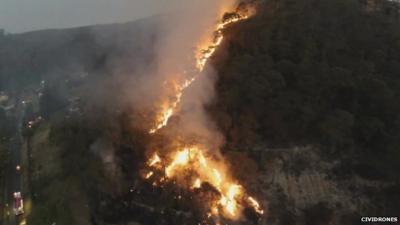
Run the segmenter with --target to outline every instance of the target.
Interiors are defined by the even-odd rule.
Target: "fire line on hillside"
[[[219,224],[219,217],[231,220],[238,220],[242,216],[244,208],[251,208],[254,212],[260,216],[265,213],[256,199],[248,194],[245,187],[238,182],[230,173],[228,167],[220,155],[212,153],[208,147],[199,141],[191,142],[177,138],[175,147],[164,152],[154,150],[147,162],[143,178],[152,183],[153,186],[162,187],[167,183],[172,183],[193,193],[201,191],[208,192],[202,200],[207,211],[205,216]],[[223,18],[216,26],[212,35],[213,36],[208,43],[200,43],[195,58],[196,75],[184,81],[179,85],[174,81],[169,81],[175,84],[174,88],[175,95],[173,100],[167,100],[163,105],[163,109],[158,115],[154,127],[149,130],[149,134],[153,135],[162,129],[167,129],[169,120],[176,113],[185,91],[195,82],[197,78],[203,71],[210,57],[212,57],[224,39],[223,30],[228,26],[241,21],[245,20],[251,16],[249,11],[239,8],[233,13],[226,13]]]

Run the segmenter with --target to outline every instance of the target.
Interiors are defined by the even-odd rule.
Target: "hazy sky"
[[[0,28],[4,29],[8,32],[15,33],[41,29],[71,27],[86,25],[108,23],[128,21],[156,14],[168,7],[169,10],[179,7],[184,0],[0,0]]]

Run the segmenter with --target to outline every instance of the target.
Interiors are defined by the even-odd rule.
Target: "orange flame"
[[[258,202],[254,198],[247,196],[242,186],[233,181],[227,174],[227,173],[224,163],[210,156],[205,154],[206,151],[198,146],[193,146],[184,148],[171,154],[171,161],[163,168],[156,168],[158,163],[153,163],[150,167],[164,172],[165,176],[160,179],[173,179],[179,177],[185,171],[189,171],[194,177],[192,185],[187,188],[192,189],[197,189],[201,188],[203,183],[211,184],[215,189],[219,191],[221,196],[219,200],[210,204],[215,206],[211,208],[211,214],[216,215],[221,214],[229,218],[235,218],[239,216],[239,211],[243,209],[242,201],[243,197],[247,198],[249,204],[258,214],[264,214]],[[149,162],[161,162],[156,153]],[[154,173],[149,174],[148,174],[150,178]]]
[[[173,114],[178,105],[181,101],[182,95],[183,95],[183,91],[191,85],[195,80],[195,77],[191,79],[185,80],[183,84],[180,86],[176,87],[176,91],[175,100],[169,104],[167,103],[160,115],[158,117],[156,122],[156,126],[154,128],[150,129],[149,133],[152,134],[156,133],[158,130],[166,126],[167,125],[170,118]]]
[[[254,198],[250,197],[248,197],[248,199],[250,203],[256,212],[262,215],[263,213],[264,215],[264,212],[260,206],[260,205]]]
[[[201,186],[201,180],[198,178],[197,178],[194,183],[192,187],[194,189],[202,187]]]
[[[203,71],[210,57],[212,57],[217,49],[221,44],[224,38],[223,34],[223,30],[229,25],[240,21],[249,18],[245,15],[237,15],[239,16],[229,19],[225,20],[217,24],[214,34],[214,38],[212,39],[210,43],[199,44],[199,46],[207,46],[203,48],[200,47],[196,55],[196,64],[197,72],[200,73]],[[175,112],[181,100],[183,93],[196,79],[196,77],[186,80],[176,88],[175,100],[171,102],[166,104],[166,105],[157,117],[155,126],[149,130],[149,134],[154,134],[159,130],[167,125],[169,120]]]
[[[145,176],[146,179],[149,179],[152,175],[153,177],[154,172],[148,172]]]
[[[161,162],[161,158],[159,157],[157,153],[155,153],[151,159],[150,159],[148,164],[150,167],[155,165],[156,164]]]
[[[153,184],[161,183],[169,180],[173,180],[178,184],[190,190],[202,188],[202,184],[209,184],[219,192],[219,199],[208,202],[210,211],[207,213],[208,217],[221,215],[230,219],[237,219],[246,205],[252,207],[259,215],[264,213],[258,202],[252,197],[247,194],[244,188],[235,181],[230,175],[224,163],[208,153],[210,152],[198,145],[194,145],[183,148],[175,149],[162,160],[156,152],[149,160],[147,164],[152,170],[144,176],[147,178],[158,179],[158,182],[154,181]],[[223,30],[229,25],[248,18],[248,15],[235,14],[235,16],[223,20],[217,24],[214,30],[214,37],[204,43],[200,43],[196,55],[196,75],[189,79],[185,80],[179,85],[174,84],[175,97],[173,101],[168,101],[163,104],[162,110],[157,117],[154,127],[148,133],[153,134],[167,125],[169,120],[175,113],[181,101],[184,91],[195,81],[197,77],[204,69],[208,61],[214,54],[224,39]],[[176,179],[189,176],[189,179]],[[155,176],[153,171],[158,171],[157,176]],[[158,174],[163,174],[159,179]]]
[[[189,149],[184,149],[184,150],[177,153],[173,161],[170,165],[166,167],[165,172],[166,176],[168,177],[172,177],[173,175],[174,170],[179,166],[183,166],[187,164],[189,160]]]

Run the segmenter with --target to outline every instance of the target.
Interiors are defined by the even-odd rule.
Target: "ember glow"
[[[193,78],[189,80],[185,80],[183,84],[181,85],[175,85],[175,92],[176,92],[174,100],[171,102],[167,102],[163,104],[163,110],[157,119],[156,126],[155,128],[150,129],[149,133],[152,134],[156,133],[158,130],[166,126],[168,122],[168,121],[173,114],[175,110],[180,102],[183,94],[183,91],[192,84],[195,80],[195,78]]]
[[[214,38],[211,44],[206,44],[207,47],[203,48],[200,48],[197,55],[197,68],[200,72],[203,71],[206,64],[210,57],[214,54],[217,49],[221,44],[224,38],[223,33],[223,31],[227,26],[248,18],[248,16],[246,15],[241,15],[237,14],[237,16],[224,20],[218,24],[214,35]]]
[[[224,38],[223,31],[227,26],[238,22],[247,19],[248,15],[235,14],[235,16],[228,18],[223,20],[217,24],[212,38],[204,43],[199,43],[196,54],[196,67],[197,71],[194,72],[199,75],[204,69],[210,57],[212,57],[217,49],[221,44]],[[156,122],[154,127],[149,130],[149,134],[154,134],[159,130],[167,125],[169,120],[176,110],[181,100],[184,91],[196,80],[196,76],[185,80],[180,84],[175,86],[175,96],[173,101],[168,101],[163,104],[162,110],[157,117]]]
[[[194,145],[193,147],[187,147],[172,153],[166,157],[165,161],[160,159],[159,163],[154,164],[154,159],[159,159],[158,153],[154,153],[148,162],[149,172],[145,175],[145,179],[150,179],[154,173],[153,171],[157,171],[161,176],[156,178],[159,182],[175,180],[179,185],[191,190],[201,189],[204,183],[210,185],[219,193],[218,199],[207,203],[210,207],[209,214],[215,216],[223,216],[230,219],[235,219],[239,217],[244,207],[252,207],[259,215],[263,214],[260,204],[252,197],[247,195],[243,187],[229,175],[228,169],[222,161],[210,155],[205,155],[206,150]],[[192,182],[185,183],[188,179]]]
[[[257,213],[262,214],[264,213],[263,209],[261,208],[259,203],[252,197],[249,197],[248,199],[250,203],[253,207]]]
[[[150,159],[149,164],[149,166],[154,166],[156,164],[161,162],[161,161],[160,157],[156,154],[154,154],[154,156]]]
[[[247,193],[245,188],[231,175],[231,171],[223,159],[217,153],[220,149],[210,149],[203,143],[194,143],[188,144],[181,140],[177,146],[162,152],[158,151],[153,151],[147,162],[146,172],[142,177],[156,186],[162,186],[163,183],[170,182],[193,193],[211,191],[214,197],[201,200],[207,210],[206,214],[208,218],[224,218],[234,220],[239,219],[242,215],[242,211],[246,208],[251,208],[256,213],[260,215],[264,213],[258,201]],[[162,106],[162,111],[156,119],[155,127],[149,130],[149,134],[154,134],[162,128],[166,127],[170,118],[175,114],[185,91],[192,83],[196,81],[197,76],[203,72],[208,61],[214,54],[224,40],[223,31],[227,26],[248,18],[248,15],[237,12],[224,17],[215,27],[210,38],[203,43],[199,43],[195,54],[194,71],[195,76],[180,83],[173,81],[167,81],[173,88],[174,92],[174,96],[173,100],[166,100]],[[181,199],[181,194],[176,198]]]

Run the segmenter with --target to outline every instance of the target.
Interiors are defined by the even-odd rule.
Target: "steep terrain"
[[[400,23],[397,9],[393,2],[381,1],[383,5],[375,1],[341,0],[320,1],[316,0],[260,0],[255,16],[224,31],[225,40],[211,60],[218,74],[216,99],[207,106],[208,114],[216,121],[226,140],[222,150],[232,164],[232,170],[261,201],[266,211],[266,216],[246,223],[294,225],[358,224],[361,215],[378,215],[397,216],[400,199],[399,163],[400,159],[400,77]],[[120,88],[124,79],[111,79],[136,70],[139,65],[151,65],[154,56],[152,46],[157,37],[158,28],[152,21],[144,20],[132,23],[59,30],[52,30],[4,36],[0,40],[0,89],[6,91],[25,89],[27,85],[39,86],[41,80],[47,80],[40,106],[40,112],[46,116],[46,122],[33,130],[32,140],[34,153],[45,161],[36,163],[33,182],[41,194],[55,195],[46,202],[42,196],[33,201],[33,222],[40,225],[52,221],[66,225],[69,221],[90,220],[92,224],[170,224],[193,223],[192,217],[197,216],[186,212],[196,204],[181,203],[140,180],[140,172],[145,161],[144,151],[149,137],[126,121],[134,120],[131,112],[136,108],[121,100],[125,94]],[[83,201],[56,198],[59,187],[65,184],[80,190],[70,194]],[[72,210],[75,204],[88,204],[81,218],[73,218],[78,212]],[[54,213],[41,217],[46,208],[54,208]],[[62,210],[54,206],[61,202],[68,209]],[[52,179],[60,180],[50,185],[45,184]]]
[[[399,201],[399,164],[400,106],[397,100],[400,94],[400,79],[397,74],[400,69],[399,41],[400,37],[398,6],[394,2],[360,1],[315,1],[311,0],[287,1],[269,1],[263,5],[256,17],[230,30],[224,49],[213,59],[219,74],[217,99],[209,108],[227,137],[226,151],[242,150],[249,153],[259,164],[265,176],[261,179],[266,189],[272,217],[277,224],[326,224],[329,220],[333,224],[352,224],[359,220],[359,215],[396,215]]]

